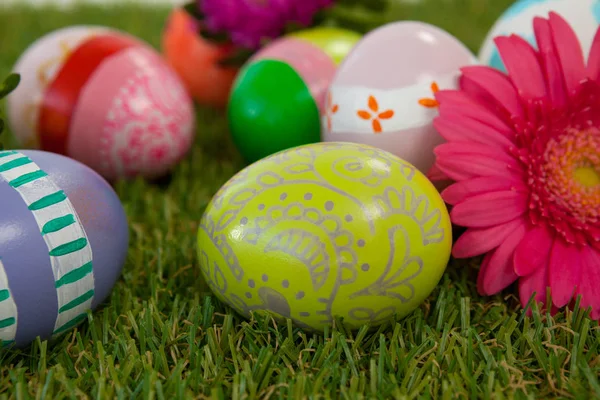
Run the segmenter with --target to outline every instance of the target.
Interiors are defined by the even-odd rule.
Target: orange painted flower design
[[[327,128],[331,133],[332,127],[332,116],[339,111],[339,107],[337,104],[333,104],[333,102],[331,92],[329,92],[326,101],[326,110],[327,124]]]
[[[382,128],[380,120],[384,120],[391,119],[394,115],[394,111],[390,109],[380,112],[379,111],[380,108],[378,102],[374,96],[369,96],[368,105],[369,111],[365,110],[358,110],[357,114],[361,119],[366,120],[371,120],[372,124],[373,132],[377,134],[382,132]]]
[[[438,101],[434,98],[422,98],[417,102],[421,105],[428,108],[437,108],[439,105]],[[437,83],[433,82],[431,85],[431,90],[434,95],[439,91],[439,87]]]

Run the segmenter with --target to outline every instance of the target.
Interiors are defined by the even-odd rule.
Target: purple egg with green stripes
[[[23,150],[0,151],[0,339],[3,345],[26,346],[38,338],[50,339],[67,331],[87,319],[87,312],[94,309],[106,299],[120,275],[127,253],[129,236],[127,220],[122,204],[111,186],[99,175],[88,167],[72,159],[48,152]]]

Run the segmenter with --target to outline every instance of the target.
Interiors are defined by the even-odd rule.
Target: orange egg
[[[238,72],[238,68],[221,66],[217,63],[233,51],[232,45],[217,45],[202,38],[198,32],[198,21],[181,8],[175,8],[170,16],[162,37],[162,50],[167,61],[178,74],[192,96],[199,104],[210,105],[222,108],[226,105],[233,81]]]

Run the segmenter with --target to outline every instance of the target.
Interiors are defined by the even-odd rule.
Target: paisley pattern
[[[504,73],[507,73],[507,71],[503,61],[498,50],[497,46],[493,46],[492,54],[488,62],[488,65]],[[537,43],[534,34],[520,35],[532,46],[537,49]],[[510,33],[502,33],[500,36],[510,35]]]
[[[116,169],[112,175],[125,176],[133,176],[141,172],[148,176],[161,173],[165,165],[174,165],[185,153],[191,144],[194,120],[193,109],[185,106],[188,102],[185,89],[171,70],[159,63],[147,62],[151,56],[145,48],[136,48],[129,50],[129,56],[138,67],[135,76],[131,77],[115,98],[107,114],[101,143],[102,169],[108,171]]]
[[[275,154],[242,170],[218,191],[202,218],[198,235],[199,257],[202,274],[217,297],[244,315],[263,310],[291,319],[299,326],[312,330],[319,330],[332,323],[335,317],[342,317],[351,328],[367,323],[380,323],[396,315],[404,315],[416,308],[431,292],[441,277],[450,255],[451,239],[450,220],[443,201],[431,183],[414,167],[389,153],[370,146],[347,143],[325,142],[300,147]]]

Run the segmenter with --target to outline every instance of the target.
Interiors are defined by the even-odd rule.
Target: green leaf
[[[288,23],[287,23],[284,29],[284,32],[282,36],[284,36],[291,33],[297,32],[308,28],[296,22],[290,22]]]
[[[389,4],[387,0],[369,0],[371,1],[366,1],[362,4],[364,8],[370,11],[381,13],[385,13],[389,8]]]
[[[192,1],[192,2],[186,4],[182,7],[184,11],[185,11],[191,16],[200,21],[204,19],[204,15],[199,8],[197,3],[196,1]]]
[[[204,28],[200,28],[200,35],[205,39],[216,44],[225,44],[230,42],[228,34],[224,32],[217,32],[219,33],[212,32]]]
[[[4,122],[1,117],[0,120],[0,133],[1,135],[4,129]],[[4,147],[0,136],[0,151],[4,150]]]
[[[10,93],[19,85],[20,81],[20,74],[12,73],[6,78],[0,87],[0,99],[4,98]],[[0,135],[4,130],[5,124],[3,120],[0,115]],[[4,149],[3,145],[0,141],[0,151]]]
[[[218,64],[223,67],[237,67],[241,66],[247,62],[251,58],[255,51],[252,50],[239,48],[229,56],[223,58],[223,59],[219,60]]]
[[[20,75],[15,73],[12,73],[5,79],[3,83],[0,87],[0,99],[4,98],[5,97],[10,93],[19,85],[20,81]]]

